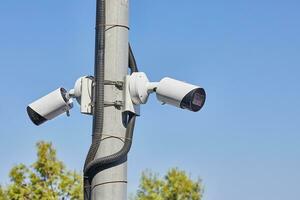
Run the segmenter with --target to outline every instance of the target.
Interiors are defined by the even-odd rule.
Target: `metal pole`
[[[105,80],[118,81],[123,81],[128,69],[128,14],[129,0],[106,0],[106,22],[105,45]],[[127,162],[122,164],[99,172],[94,178],[92,182],[91,200],[127,200]],[[104,113],[103,134],[100,147],[97,152],[95,159],[111,155],[119,151],[123,146],[126,129],[122,122],[122,111],[112,106],[104,108]],[[104,90],[104,101],[109,102],[124,101],[123,96],[123,91],[112,85],[105,85]]]

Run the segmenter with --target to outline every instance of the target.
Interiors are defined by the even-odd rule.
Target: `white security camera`
[[[174,106],[196,112],[200,110],[203,106],[205,102],[206,96],[205,90],[204,89],[197,86],[180,81],[174,79],[168,78],[163,78],[158,84],[156,89],[155,90],[157,98],[160,101],[167,104],[174,105]]]
[[[61,114],[69,111],[73,106],[73,102],[64,88],[58,88],[58,89],[41,98],[30,104],[27,108],[27,112],[30,118],[35,125],[39,125],[43,123],[56,117]]]
[[[93,81],[93,77],[89,76],[85,76],[79,78],[76,82],[74,88],[67,92],[67,90],[63,88],[59,88],[56,90],[41,98],[30,104],[27,108],[27,112],[30,118],[35,125],[40,125],[45,122],[54,118],[66,112],[69,116],[69,110],[73,108],[73,102],[72,98],[76,98],[77,101],[80,105],[80,109],[81,113],[86,114],[92,114],[92,99]]]
[[[170,78],[164,78],[159,82],[149,82],[149,81],[145,73],[141,72],[137,72],[132,74],[132,75],[128,77],[129,81],[129,90],[131,97],[132,102],[136,105],[145,104],[147,101],[149,94],[155,92],[158,100],[165,104],[169,104],[180,108],[189,110],[195,112],[199,111],[203,106],[205,102],[206,96],[205,90],[201,87],[190,84]]]

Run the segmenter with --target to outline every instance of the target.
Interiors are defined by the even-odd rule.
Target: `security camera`
[[[27,108],[27,112],[31,120],[34,124],[38,126],[45,122],[54,118],[66,112],[69,117],[69,110],[73,108],[73,102],[72,98],[75,98],[80,106],[81,113],[92,115],[92,103],[93,81],[93,76],[85,76],[79,78],[76,82],[74,88],[69,91],[63,88],[59,88],[56,90],[41,98],[30,104]]]
[[[63,88],[58,88],[58,89],[41,98],[30,104],[27,108],[27,112],[30,118],[35,125],[41,125],[41,124],[58,116],[63,113],[68,112],[73,106],[73,102],[71,98],[67,95],[67,91]]]
[[[164,104],[169,104],[180,108],[189,110],[195,112],[199,111],[203,106],[205,104],[206,94],[204,89],[198,86],[187,83],[170,78],[167,77],[162,79],[160,82],[149,82],[149,81],[145,73],[141,72],[137,72],[132,74],[132,75],[128,77],[129,81],[129,90],[131,97],[132,102],[136,105],[145,104],[147,101],[149,94],[155,92],[158,100]]]
[[[156,93],[157,99],[162,102],[168,104],[195,112],[199,111],[203,106],[205,102],[206,96],[205,90],[204,89],[197,86],[180,81],[170,78],[167,77],[162,79],[154,90]]]

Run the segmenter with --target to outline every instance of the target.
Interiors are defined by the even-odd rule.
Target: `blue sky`
[[[202,112],[192,113],[169,106],[162,106],[152,97],[147,105],[142,107],[142,115],[138,120],[135,133],[134,144],[129,156],[129,192],[135,192],[141,171],[148,169],[164,174],[170,167],[176,166],[189,172],[193,178],[201,177],[205,185],[205,200],[264,200],[268,199],[277,200],[287,199],[298,200],[300,196],[299,184],[300,174],[300,66],[300,2],[295,0],[240,0],[214,1],[192,0],[185,1],[131,0],[131,25],[130,38],[140,68],[154,81],[169,76],[204,86],[207,92],[207,102]],[[58,151],[59,156],[69,168],[81,170],[91,139],[91,117],[80,115],[78,107],[72,110],[70,118],[62,116],[39,127],[32,125],[26,114],[25,107],[33,100],[61,86],[71,88],[74,82],[79,76],[93,73],[94,31],[95,0],[38,1],[30,0],[24,1],[10,0],[0,2],[0,89],[1,93],[0,116],[0,163],[0,181],[3,185],[9,181],[7,174],[12,166],[21,162],[28,164],[35,160],[35,143],[40,140],[52,141]]]

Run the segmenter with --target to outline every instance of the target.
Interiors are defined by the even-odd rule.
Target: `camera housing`
[[[129,78],[129,90],[133,104],[138,105],[146,103],[150,94],[155,92],[158,100],[164,104],[172,105],[180,108],[189,110],[195,112],[199,111],[205,104],[206,96],[205,90],[201,87],[184,82],[173,79],[168,77],[164,78],[159,82],[150,82],[145,73],[141,72],[137,72],[132,74]]]
[[[80,112],[83,114],[92,115],[93,113],[92,107],[93,101],[92,103],[93,97],[93,84],[94,78],[91,76],[84,76],[77,79],[75,83],[74,88],[69,91],[63,88],[59,88],[56,90],[41,98],[30,104],[27,108],[27,112],[31,120],[34,124],[38,126],[45,122],[54,118],[66,112],[69,117],[69,110],[73,108],[73,98],[75,98],[80,106]]]
[[[30,104],[27,108],[27,112],[31,120],[34,124],[38,126],[45,122],[54,118],[60,115],[60,114],[68,112],[73,106],[73,102],[71,98],[69,96],[67,91],[63,88],[58,88],[58,89],[39,99]]]
[[[180,108],[189,110],[195,112],[199,111],[203,106],[205,104],[206,96],[205,90],[203,88],[190,84],[180,81],[167,77],[161,80],[158,84],[156,89],[155,90],[157,98],[157,99],[163,103],[169,104]]]

